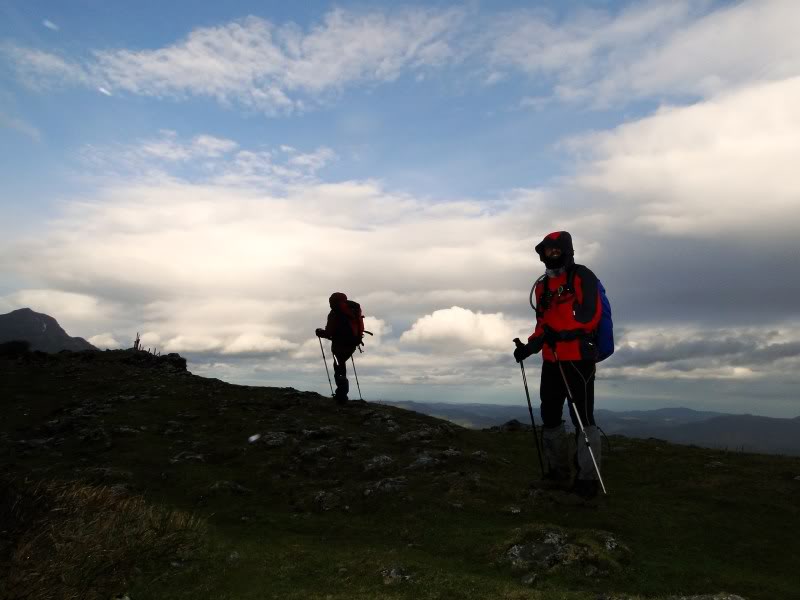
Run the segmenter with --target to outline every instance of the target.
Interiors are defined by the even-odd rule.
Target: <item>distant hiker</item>
[[[331,348],[334,358],[334,378],[336,385],[334,397],[338,403],[342,404],[348,401],[349,384],[346,374],[346,364],[357,348],[361,345],[364,331],[363,316],[360,305],[356,302],[349,300],[344,293],[336,292],[331,295],[329,299],[330,310],[325,328],[316,328],[316,336],[332,340]]]
[[[536,326],[526,345],[519,343],[513,357],[519,362],[541,350],[543,358],[540,389],[541,415],[543,422],[543,451],[546,467],[544,478],[538,487],[569,488],[570,463],[567,437],[562,416],[564,403],[570,391],[595,459],[596,468],[584,439],[577,437],[577,473],[571,491],[589,499],[598,494],[601,451],[601,437],[594,419],[594,394],[595,364],[614,352],[610,308],[602,285],[592,271],[585,266],[575,264],[571,235],[566,231],[550,233],[534,248],[546,268],[546,274],[536,282],[531,293],[532,306],[535,294]],[[579,437],[578,417],[570,405],[570,415]]]

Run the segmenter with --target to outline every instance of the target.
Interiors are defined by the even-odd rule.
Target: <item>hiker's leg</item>
[[[569,361],[563,363],[564,371],[573,395],[574,402],[590,444],[598,469],[601,465],[601,438],[600,433],[595,423],[593,411],[594,407],[594,392],[595,364],[590,361]],[[584,437],[580,432],[578,420],[572,409],[570,413],[576,431],[577,463],[578,473],[576,479],[594,481],[598,479],[597,473]]]
[[[347,359],[346,355],[338,354],[334,354],[334,379],[336,384],[336,388],[334,396],[337,400],[341,400],[343,401],[348,399],[349,385],[346,374],[346,369]]]
[[[568,440],[562,419],[563,407],[566,397],[566,390],[556,363],[545,361],[543,362],[540,386],[541,414],[543,425],[543,450],[547,479],[564,480],[570,477]]]

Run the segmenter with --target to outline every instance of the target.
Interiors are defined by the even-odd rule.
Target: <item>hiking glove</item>
[[[325,330],[321,328],[317,328],[315,332],[317,337],[327,337],[326,334]]]
[[[514,352],[514,357],[516,362],[520,362],[530,356],[539,352],[542,347],[542,338],[535,338],[526,344],[517,347]]]

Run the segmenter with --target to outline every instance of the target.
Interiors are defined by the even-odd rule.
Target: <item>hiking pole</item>
[[[545,473],[542,458],[542,450],[540,445],[535,423],[529,392],[523,361],[519,361],[528,407],[531,420],[533,433],[542,476],[544,479]],[[514,342],[518,347],[522,346],[520,339],[515,337]]]
[[[334,392],[327,365],[327,362],[324,351],[320,336],[317,336],[319,341],[326,370],[326,373],[328,378],[331,391],[333,396],[335,395]]]
[[[363,397],[361,393],[360,386],[359,382],[355,365],[353,356],[351,354],[351,360],[353,367],[354,375],[356,380],[360,398],[361,401],[363,401]]]
[[[555,360],[559,367],[560,372],[565,385],[572,409],[578,423],[586,445],[602,488],[604,494],[607,494],[599,469],[586,432],[578,411],[562,365],[555,349],[553,346],[553,352]]]

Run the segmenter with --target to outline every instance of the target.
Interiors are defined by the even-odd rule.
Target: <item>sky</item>
[[[70,334],[85,337],[100,348],[130,347],[138,331],[145,346],[185,355],[192,372],[237,383],[330,391],[314,329],[324,325],[330,293],[340,291],[362,304],[372,336],[355,360],[366,399],[501,403],[525,402],[511,339],[530,335],[534,321],[527,294],[543,268],[532,248],[550,231],[568,230],[574,238],[577,262],[592,268],[609,292],[618,351],[598,366],[596,406],[617,411],[675,406],[782,417],[800,416],[800,278],[798,230],[800,223],[800,3],[793,0],[633,2],[248,2],[0,1],[0,313],[26,307],[54,316]],[[534,394],[540,359],[526,361]]]

